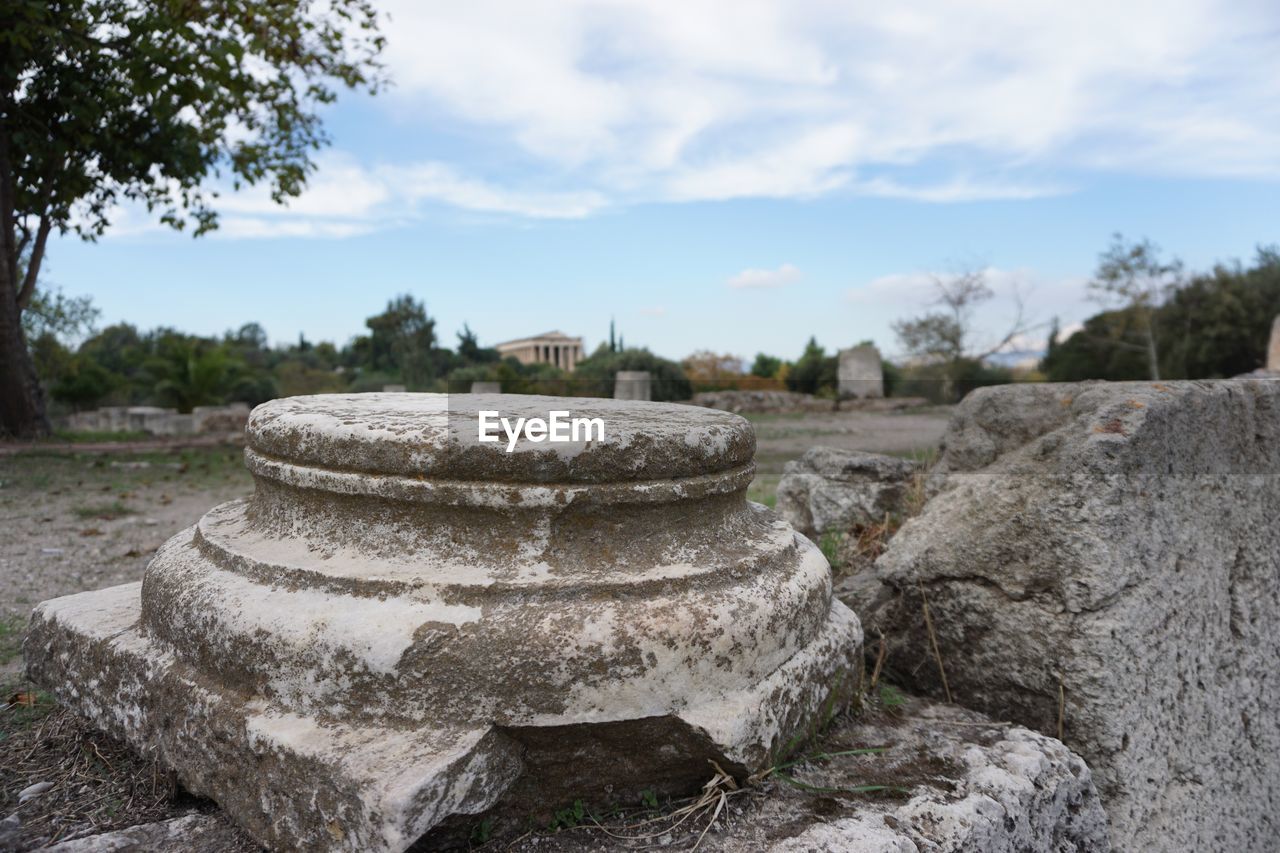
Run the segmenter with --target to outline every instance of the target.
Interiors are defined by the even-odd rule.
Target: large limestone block
[[[917,467],[905,459],[876,454],[826,447],[813,447],[801,457],[786,464],[777,489],[776,511],[791,525],[812,538],[831,532],[843,533],[859,525],[883,521],[887,515],[895,515],[904,511],[911,481]]]
[[[1266,363],[1266,369],[1268,372],[1280,375],[1280,314],[1273,321],[1269,342],[1269,346]]]
[[[840,398],[879,398],[884,396],[883,375],[881,356],[877,348],[871,345],[862,345],[857,347],[841,350],[838,356],[838,390]]]
[[[214,798],[249,834],[272,848],[294,850],[402,850],[429,832],[468,828],[487,814],[499,825],[585,796],[637,800],[641,790],[686,794],[707,778],[710,759],[742,777],[769,765],[855,687],[860,657],[861,627],[852,612],[831,598],[830,568],[818,550],[767,509],[744,499],[753,474],[754,435],[747,421],[724,412],[662,404],[500,395],[437,395],[363,394],[280,399],[254,409],[247,431],[246,463],[256,480],[254,497],[222,504],[160,548],[141,583],[56,599],[36,608],[26,648],[30,676],[98,724],[174,767],[188,790]],[[477,413],[485,409],[509,417],[548,417],[551,409],[602,420],[605,434],[566,443],[477,441]]]
[[[900,530],[852,600],[871,631],[886,633],[892,672],[917,689],[942,692],[938,657],[955,700],[1064,738],[1093,768],[1121,850],[1271,850],[1280,834],[1280,601],[1280,383],[1263,379],[1213,382],[1017,385],[975,390],[953,415],[926,509]],[[925,623],[922,596],[927,602],[933,633]]]

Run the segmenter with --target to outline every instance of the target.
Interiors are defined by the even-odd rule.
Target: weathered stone
[[[705,780],[708,758],[743,776],[769,765],[831,700],[837,703],[856,685],[862,635],[856,616],[831,598],[830,570],[818,550],[769,511],[744,499],[754,471],[752,427],[738,416],[686,406],[508,395],[440,395],[363,394],[281,399],[254,409],[247,433],[246,462],[257,483],[253,499],[223,504],[159,549],[142,582],[48,601],[36,609],[26,647],[30,676],[94,722],[172,766],[190,791],[215,798],[250,835],[280,850],[402,850],[449,817],[537,810],[585,796],[637,797],[643,789],[682,794]],[[477,411],[497,409],[506,417],[546,417],[551,409],[604,420],[605,437],[569,443],[477,441]]]
[[[1106,853],[1110,848],[1105,814],[1086,763],[1055,739],[951,705],[907,698],[893,713],[880,712],[838,721],[810,751],[824,757],[784,769],[790,781],[769,779],[733,798],[697,848],[712,853],[783,853],[891,851],[895,853],[1040,853],[1044,851]],[[536,835],[507,849],[514,853],[576,853],[588,851],[637,849],[600,831]],[[672,849],[689,850],[701,829],[695,825],[684,838],[670,838]],[[859,795],[856,790],[869,784],[890,789]],[[851,755],[848,750],[879,746],[875,752]],[[655,834],[663,831],[660,823],[645,829]],[[641,834],[635,828],[620,834]]]
[[[501,383],[498,381],[472,381],[470,388],[470,393],[475,394],[496,394],[501,393]]]
[[[193,428],[196,433],[210,434],[215,433],[243,433],[250,413],[250,408],[247,403],[239,402],[221,406],[197,406],[192,410]]]
[[[955,700],[1047,732],[1065,731],[1065,742],[1091,763],[1120,848],[1130,850],[1258,850],[1272,848],[1280,830],[1280,680],[1273,677],[1280,646],[1280,383],[1264,380],[1011,386],[975,390],[955,412],[933,484],[938,494],[895,535],[856,599],[869,630],[887,634],[890,670],[917,689],[941,692],[938,657]]]
[[[843,533],[859,525],[883,521],[887,515],[898,515],[904,510],[912,479],[917,471],[916,466],[907,460],[883,455],[826,447],[813,447],[799,459],[786,463],[777,488],[777,512],[791,525],[813,539],[829,532]]]
[[[1273,321],[1270,337],[1266,365],[1266,369],[1268,372],[1280,375],[1280,314]]]
[[[652,387],[651,376],[648,371],[617,371],[615,378],[615,384],[614,399],[625,400],[648,401],[652,399]]]
[[[167,437],[195,434],[239,433],[243,431],[250,409],[246,403],[233,403],[225,406],[196,407],[191,414],[181,414],[175,409],[155,407],[108,407],[96,410],[74,413],[63,419],[63,426],[70,431],[104,431],[108,432],[135,431]]]
[[[881,356],[877,348],[869,344],[841,350],[838,357],[838,393],[841,398],[876,398],[884,396],[883,375]]]
[[[779,390],[722,390],[709,392],[700,392],[694,395],[692,404],[738,413],[774,413],[812,411],[831,412],[835,408],[833,400],[817,397],[813,395]]]
[[[1079,851],[1103,853],[1111,849],[1106,817],[1086,763],[1058,741],[1017,726],[983,728],[983,719],[958,718],[953,709],[941,705],[886,733],[894,738],[866,741],[892,743],[894,751],[926,758],[936,767],[954,768],[912,791],[909,801],[895,808],[868,804],[855,815],[812,826],[792,838],[768,846],[773,853],[845,853],[853,851],[964,853],[1022,853],[1026,851]],[[850,778],[842,787],[855,787],[859,782]]]

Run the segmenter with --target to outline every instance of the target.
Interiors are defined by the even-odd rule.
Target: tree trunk
[[[23,282],[19,274],[19,245],[16,241],[15,214],[15,185],[10,158],[11,139],[4,119],[11,111],[16,80],[8,78],[0,87],[0,175],[0,437],[31,439],[47,436],[51,432],[45,409],[43,395],[22,329],[21,316],[25,302],[30,298],[30,287],[22,294]],[[31,250],[30,280],[34,284],[49,232],[49,221],[42,217],[38,240]]]
[[[46,436],[50,433],[50,427],[45,411],[43,396],[23,333],[17,301],[16,282],[11,282],[6,270],[0,269],[0,436],[28,439]]]
[[[1148,311],[1146,318],[1146,343],[1149,362],[1150,373],[1152,381],[1160,381],[1160,376],[1159,367],[1158,354],[1153,325],[1153,312]]]

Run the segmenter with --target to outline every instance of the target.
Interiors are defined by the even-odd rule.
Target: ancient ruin
[[[1118,849],[1156,851],[1272,849],[1280,806],[1280,682],[1274,677],[1280,641],[1280,382],[1255,380],[1008,385],[971,392],[954,415],[923,512],[904,526],[872,569],[857,576],[851,600],[873,636],[883,632],[890,654],[888,668],[897,682],[1059,736],[1091,764]]]
[[[54,599],[36,608],[26,646],[29,673],[68,706],[175,769],[188,791],[212,797],[257,841],[281,850],[403,850],[429,832],[465,832],[483,816],[496,821],[597,792],[634,801],[643,789],[686,794],[704,782],[714,763],[740,778],[769,766],[858,689],[862,631],[854,614],[831,597],[830,569],[819,551],[767,509],[744,498],[753,474],[754,433],[745,419],[719,411],[665,404],[505,395],[364,394],[285,398],[256,408],[249,421],[245,458],[257,484],[253,498],[219,505],[157,552],[142,582]],[[555,443],[526,438],[514,448],[477,441],[477,411],[543,418],[554,408],[605,421],[602,441]]]
[[[567,372],[573,372],[577,364],[586,357],[582,338],[569,336],[559,331],[551,331],[540,335],[500,343],[495,347],[503,357],[513,356],[523,364],[549,364]]]
[[[1280,375],[1280,315],[1277,315],[1273,322],[1269,340],[1269,344],[1265,368],[1269,372],[1275,374]]]
[[[878,398],[884,396],[883,369],[879,350],[874,345],[864,344],[851,348],[840,350],[838,358],[838,394],[840,398]]]
[[[615,376],[615,383],[614,398],[621,400],[648,401],[652,399],[652,382],[650,373],[646,371],[618,371]]]
[[[798,530],[814,539],[828,533],[844,533],[858,526],[884,521],[886,517],[900,515],[905,508],[911,482],[918,468],[908,460],[876,454],[825,447],[815,447],[806,452],[801,458],[787,463],[777,489],[777,510],[780,516]]]
[[[143,432],[156,436],[176,436],[200,434],[222,434],[242,432],[250,411],[248,403],[233,403],[225,406],[197,406],[189,413],[179,413],[177,409],[147,406],[115,406],[74,413],[64,418],[63,427],[72,432]]]

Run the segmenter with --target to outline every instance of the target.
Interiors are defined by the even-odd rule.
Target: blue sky
[[[811,334],[830,349],[870,338],[895,353],[891,320],[925,309],[931,276],[963,266],[982,266],[999,296],[983,313],[981,334],[995,335],[1011,315],[1015,287],[1035,320],[1074,323],[1096,310],[1084,286],[1112,231],[1151,238],[1195,269],[1253,254],[1256,244],[1280,242],[1280,4],[1240,2],[947,3],[863,4],[770,0],[665,3],[563,1],[523,4],[386,2],[390,91],[376,98],[351,95],[326,113],[333,140],[306,195],[280,210],[255,191],[223,197],[221,232],[198,240],[167,232],[136,210],[119,210],[114,230],[95,245],[60,239],[51,248],[45,280],[72,294],[90,293],[108,321],[214,334],[256,319],[274,339],[347,340],[393,295],[407,291],[425,301],[447,344],[466,321],[487,344],[556,328],[598,344],[613,318],[628,341],[677,359],[696,349],[794,357]]]

